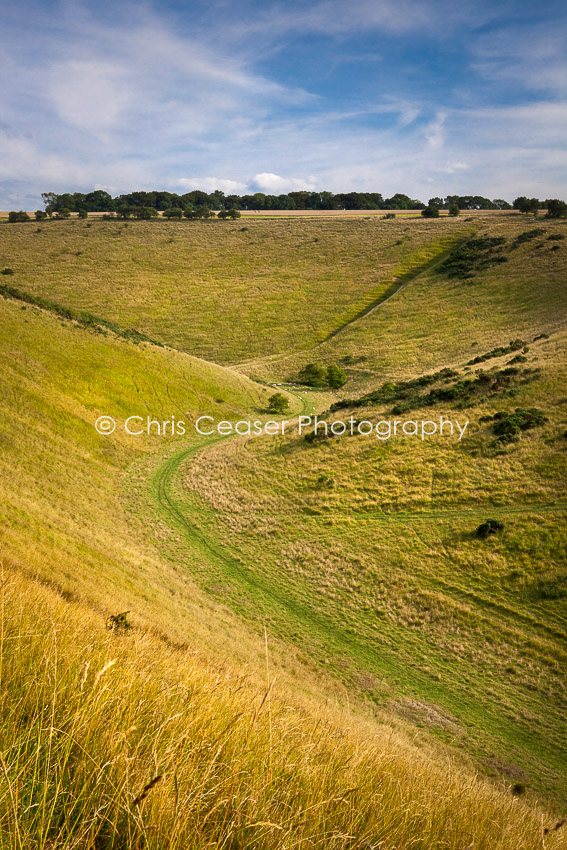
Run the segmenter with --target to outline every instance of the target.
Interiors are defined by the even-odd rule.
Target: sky
[[[474,194],[511,200],[519,195],[567,199],[567,3],[559,0],[283,0],[0,0],[0,209],[34,209],[41,204],[41,191],[89,191],[100,187],[114,195],[131,190],[165,189],[181,193],[197,188],[241,194],[258,191],[277,194],[297,189],[381,192],[385,198],[399,191],[422,200],[450,194]]]

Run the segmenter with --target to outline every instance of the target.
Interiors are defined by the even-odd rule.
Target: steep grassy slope
[[[543,848],[537,810],[509,804],[512,784],[558,800],[565,795],[565,534],[565,331],[566,250],[562,225],[499,217],[497,221],[257,221],[239,224],[68,222],[1,227],[0,265],[14,269],[1,282],[190,351],[240,365],[230,370],[176,350],[131,342],[11,298],[0,301],[1,389],[0,519],[11,595],[4,600],[4,669],[12,688],[6,697],[0,818],[24,848],[41,820],[42,850],[62,847],[65,830],[101,828],[103,846],[128,846],[142,834],[157,849],[173,834],[178,846],[223,846],[238,833],[243,846],[432,847]],[[285,380],[307,361],[342,362],[350,377],[341,393],[295,391],[289,417],[323,410],[347,395],[354,403],[332,416],[377,419],[401,403],[400,418],[471,419],[464,441],[342,437],[308,444],[292,430],[285,438],[206,437],[126,437],[121,425],[128,414],[193,422],[203,412],[217,419],[263,418],[268,389],[245,376]],[[460,374],[425,385],[422,394],[477,376],[477,370],[517,370],[467,397],[419,409],[412,395],[359,406],[356,397],[383,384],[450,366]],[[282,699],[256,739],[258,697],[203,662],[199,669],[186,661],[187,643],[259,676],[266,627]],[[468,277],[451,278],[444,264],[471,234],[506,240]],[[493,413],[540,407],[548,420],[511,444],[495,444]],[[401,758],[384,740],[409,728],[435,761],[445,763],[449,742],[460,766],[436,768],[404,744]],[[102,632],[106,614],[128,609],[140,630],[130,644]],[[358,710],[384,724],[360,727],[360,742],[351,738],[337,706],[354,699]],[[469,755],[506,790],[504,796],[470,779]],[[331,733],[319,742],[312,697],[327,702]],[[132,801],[150,778],[163,772],[166,778],[150,795],[146,814]],[[492,516],[505,522],[504,532],[481,541],[473,533],[478,524]],[[109,438],[97,435],[93,424],[101,413],[115,417],[119,426]],[[527,344],[473,364],[475,357],[520,336]],[[187,693],[195,695],[191,716],[204,719],[187,739]],[[106,691],[93,673],[117,657]],[[31,574],[51,584],[67,602],[28,579]],[[82,755],[63,741],[89,741]],[[305,694],[308,715],[296,714],[299,695]],[[47,646],[47,625],[60,637]]]
[[[147,485],[141,470],[176,454],[180,442],[124,436],[119,429],[110,437],[97,436],[92,423],[100,412],[115,416],[119,425],[129,412],[167,417],[172,408],[193,415],[206,409],[233,418],[262,405],[263,393],[243,377],[179,354],[102,336],[40,310],[5,301],[0,302],[2,337],[2,537],[4,560],[0,582],[0,839],[3,846],[52,850],[72,846],[128,848],[143,842],[148,848],[222,846],[237,839],[247,847],[363,847],[369,842],[387,847],[458,848],[471,839],[480,847],[520,850],[544,846],[542,825],[553,828],[553,815],[515,801],[507,791],[490,788],[439,749],[409,745],[404,732],[362,722],[330,705],[325,712],[299,696],[302,690],[329,697],[333,686],[303,665],[288,642],[285,667],[276,628],[265,618],[271,636],[266,685],[280,682],[268,697],[251,684],[258,679],[257,643],[226,608],[202,595],[192,578],[206,572],[213,555],[193,544],[191,560],[174,530],[156,522],[149,531],[148,515],[127,509]],[[139,629],[125,636],[104,631],[105,615],[128,608]],[[247,663],[251,674],[243,678],[206,660],[224,655],[237,664]],[[155,535],[174,555],[161,557],[150,539]]]
[[[503,217],[479,219],[473,239],[503,240],[503,244],[478,253],[478,262],[473,264],[468,277],[451,277],[441,263],[412,279],[395,295],[368,315],[345,326],[339,334],[308,351],[295,351],[284,357],[267,358],[243,365],[243,371],[278,380],[291,379],[306,362],[340,362],[348,374],[351,388],[375,387],[376,381],[431,371],[471,359],[477,354],[503,344],[516,337],[532,337],[543,331],[563,327],[567,311],[567,227],[565,223]]]
[[[124,327],[133,327],[162,342],[222,364],[309,347],[322,339],[388,290],[393,278],[427,262],[462,233],[470,232],[471,224],[445,219],[439,222],[389,222],[365,219],[353,220],[249,221],[245,225],[226,222],[50,222],[37,229],[34,224],[1,227],[0,266],[14,269],[10,283],[73,308],[89,311]]]
[[[69,847],[117,849],[182,850],[210,847],[361,849],[376,845],[391,850],[460,850],[470,842],[481,850],[558,850],[563,835],[551,815],[492,788],[450,764],[407,745],[394,734],[376,736],[376,728],[309,715],[279,697],[269,669],[264,691],[255,690],[246,678],[205,664],[199,656],[167,645],[143,633],[110,634],[93,613],[14,573],[2,573],[0,589],[0,820],[0,845],[5,848],[56,850]]]
[[[159,438],[127,437],[120,428],[127,414],[167,418],[172,414],[190,420],[199,412],[214,410],[223,416],[236,416],[258,408],[265,392],[247,379],[185,355],[141,346],[90,332],[42,311],[0,299],[0,341],[2,345],[0,443],[0,502],[5,555],[11,563],[17,562],[72,594],[84,595],[104,608],[131,607],[157,625],[167,621],[169,632],[181,638],[193,607],[189,577],[163,565],[143,542],[143,528],[136,539],[123,503],[121,480],[130,463],[159,447]],[[112,438],[98,436],[93,424],[101,414],[114,416],[120,424]]]
[[[383,373],[402,375],[468,358],[472,348],[487,349],[513,336],[554,325],[566,311],[567,242],[548,238],[567,234],[565,223],[527,220],[522,216],[478,216],[434,221],[359,219],[222,222],[51,222],[41,225],[2,225],[0,245],[0,267],[10,267],[15,273],[2,281],[77,310],[85,310],[125,328],[134,327],[158,341],[220,363],[242,363],[242,372],[262,378],[285,380],[308,360],[343,361],[353,384],[364,386]],[[475,269],[472,278],[464,280],[438,272],[446,252],[468,238],[485,236],[506,241],[498,257],[508,260]],[[361,319],[362,314],[388,297],[389,301]],[[517,238],[535,231],[540,233],[523,241]]]

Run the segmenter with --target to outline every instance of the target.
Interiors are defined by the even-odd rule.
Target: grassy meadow
[[[427,262],[472,226],[446,218],[433,225],[429,222],[401,223],[364,218],[348,221],[334,219],[230,222],[142,222],[78,221],[42,223],[40,227],[4,228],[0,251],[0,266],[15,270],[14,284],[32,293],[76,309],[88,311],[125,327],[132,327],[165,344],[226,365],[272,354],[283,354],[312,346],[383,294],[395,277]]]
[[[566,725],[566,471],[567,229],[564,223],[509,214],[434,220],[360,217],[202,222],[61,221],[0,225],[1,473],[2,566],[0,648],[0,850],[79,848],[323,848],[556,850],[566,838],[561,819],[567,787]],[[469,419],[464,439],[340,437],[308,443],[297,431],[297,416],[317,413],[327,419]],[[290,403],[285,436],[199,436],[194,429],[196,418],[269,420],[266,401],[278,383]],[[343,366],[348,380],[340,390],[299,388],[296,373],[310,361]],[[128,415],[187,422],[186,436],[129,436],[122,427]],[[495,438],[496,423],[518,408],[541,410],[546,419],[508,444]],[[453,370],[398,398],[375,391],[443,369]],[[110,615],[126,611],[133,628],[125,632],[104,628]],[[503,522],[502,531],[481,540],[474,530],[489,517]],[[483,241],[463,275],[460,250],[474,239]],[[117,420],[115,433],[101,437],[93,425],[102,414]],[[468,380],[475,388],[451,399],[444,391]]]

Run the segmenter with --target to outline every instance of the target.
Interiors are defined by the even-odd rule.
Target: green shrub
[[[541,228],[536,228],[526,231],[518,235],[510,247],[513,249],[525,243],[533,240],[545,234],[545,230]]]
[[[540,582],[538,586],[538,593],[541,599],[548,600],[556,600],[564,598],[567,594],[567,589],[557,581],[549,581],[547,582]]]
[[[303,367],[298,376],[300,383],[313,387],[324,387],[327,383],[327,370],[322,364],[312,363],[308,363]]]
[[[150,220],[158,216],[157,210],[153,207],[135,207],[132,209],[132,213],[135,218],[141,220]]]
[[[129,611],[125,611],[108,617],[105,624],[107,629],[116,634],[125,633],[131,630],[132,626],[127,618]]]
[[[227,210],[221,210],[218,215],[218,219],[226,219],[235,220],[241,217],[240,211],[234,208]]]
[[[27,212],[21,210],[19,211],[10,211],[8,217],[8,221],[11,223],[25,222],[30,221],[30,217]]]
[[[470,239],[453,250],[449,256],[439,267],[440,272],[445,273],[448,277],[466,279],[472,277],[472,272],[486,268],[494,262],[505,262],[506,258],[498,255],[506,241],[505,237],[479,237]]]
[[[492,427],[493,432],[502,443],[517,441],[521,432],[529,430],[542,425],[548,421],[543,411],[536,408],[525,409],[517,407],[514,413],[497,412],[493,417],[494,423]]]
[[[439,212],[439,208],[433,205],[429,205],[421,211],[421,215],[426,218],[438,218],[440,214]]]
[[[268,400],[268,408],[270,412],[281,414],[285,414],[289,408],[289,401],[287,397],[281,393],[277,392],[270,396]]]
[[[501,521],[493,519],[487,519],[485,522],[478,526],[475,533],[477,537],[484,539],[503,530],[505,525]]]
[[[168,219],[175,219],[180,220],[183,216],[183,209],[179,208],[170,208],[163,211],[163,216]]]
[[[561,200],[557,199],[551,199],[546,202],[547,208],[547,218],[563,218],[567,217],[567,203]]]
[[[330,364],[327,369],[327,373],[326,377],[328,385],[332,388],[337,389],[344,385],[347,379],[346,373],[336,364]]]

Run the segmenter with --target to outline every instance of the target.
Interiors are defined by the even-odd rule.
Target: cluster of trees
[[[453,206],[461,210],[511,210],[513,206],[503,199],[497,199],[491,200],[481,196],[464,196],[450,195],[444,199],[437,197],[431,198],[428,203],[428,206],[440,209],[446,209],[450,211]]]
[[[60,212],[65,209],[71,212],[119,212],[121,208],[152,208],[159,211],[172,210],[192,210],[204,208],[212,210],[320,210],[395,210],[424,209],[428,207],[449,210],[453,207],[463,210],[513,209],[505,199],[491,200],[482,196],[453,196],[431,198],[427,204],[401,193],[385,198],[378,192],[351,192],[334,194],[328,191],[295,191],[285,194],[273,195],[260,192],[245,195],[225,194],[220,189],[210,193],[198,190],[180,194],[163,191],[136,191],[113,197],[103,189],[84,194],[79,192],[58,194],[53,192],[42,193],[47,212]]]
[[[299,373],[298,378],[300,383],[307,386],[316,387],[329,387],[337,389],[344,385],[347,379],[346,372],[334,363],[326,367],[324,365],[315,363],[310,363],[305,365]]]
[[[220,210],[217,216],[213,210],[205,206],[199,206],[197,207],[188,207],[184,209],[180,207],[174,207],[168,208],[163,211],[163,216],[168,219],[175,219],[179,220],[183,218],[192,219],[208,219],[217,217],[221,219],[236,219],[240,217],[240,211],[235,209],[224,210]],[[158,216],[158,211],[155,207],[139,206],[130,206],[126,203],[118,205],[115,215],[124,219],[135,218],[143,220],[149,220]],[[113,216],[115,213],[109,213],[108,216]]]
[[[523,196],[516,198],[512,205],[502,199],[491,200],[480,196],[460,196],[434,197],[426,204],[399,192],[387,199],[379,193],[342,193],[297,191],[275,196],[262,193],[247,195],[224,194],[220,189],[211,193],[195,190],[181,195],[164,191],[137,191],[113,197],[103,189],[87,193],[42,193],[46,211],[38,210],[35,214],[36,219],[54,216],[67,219],[73,212],[86,219],[89,212],[100,212],[125,218],[152,219],[160,210],[169,219],[192,218],[204,219],[214,217],[213,209],[219,211],[218,218],[238,218],[240,210],[382,210],[399,210],[420,209],[424,217],[434,218],[439,216],[439,210],[448,210],[451,216],[467,210],[518,210],[525,213],[534,213],[546,209],[550,218],[567,217],[567,204],[559,199],[540,200]],[[9,221],[25,221],[27,213],[12,211]]]
[[[547,217],[552,218],[563,218],[567,217],[567,203],[559,199],[549,199],[542,201],[536,198],[528,198],[525,196],[520,196],[515,199],[513,203],[513,208],[523,213],[536,215],[541,210],[547,210]]]
[[[450,216],[458,216],[461,210],[499,209],[506,210],[516,209],[523,213],[529,213],[537,215],[540,210],[547,210],[547,218],[560,218],[567,217],[567,205],[564,201],[557,199],[549,199],[542,201],[536,198],[529,198],[522,196],[515,199],[512,205],[501,199],[490,201],[480,196],[449,196],[444,200],[438,197],[430,199],[427,206],[422,209],[421,215],[428,218],[438,218],[441,209],[448,209]]]
[[[244,195],[228,194],[216,189],[212,194],[196,190],[181,195],[164,191],[138,191],[120,195],[114,198],[108,192],[98,190],[85,194],[77,192],[58,194],[51,192],[41,193],[47,211],[58,212],[64,209],[73,212],[118,212],[120,206],[151,208],[158,210],[207,208],[213,210],[282,210],[307,209],[311,210],[372,209],[422,209],[426,204],[399,192],[385,200],[380,193],[365,193],[355,192],[334,194],[327,191],[318,192],[298,191],[277,195],[258,193]]]

